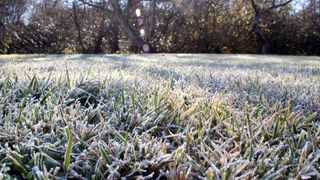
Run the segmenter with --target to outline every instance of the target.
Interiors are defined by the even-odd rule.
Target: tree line
[[[9,0],[0,0],[0,54],[23,53],[114,53],[136,52],[153,53],[159,52],[176,53],[249,53],[307,55],[320,55],[320,0],[314,0]]]

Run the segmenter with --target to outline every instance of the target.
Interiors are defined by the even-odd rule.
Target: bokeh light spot
[[[144,37],[145,35],[145,31],[146,30],[142,29],[140,31],[140,36]]]
[[[136,9],[136,11],[135,12],[137,17],[140,17],[141,15],[141,10],[140,9]]]
[[[148,53],[150,51],[150,47],[146,44],[145,45],[144,43],[143,48],[144,53]]]

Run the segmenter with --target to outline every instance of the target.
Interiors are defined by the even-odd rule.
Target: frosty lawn
[[[34,55],[0,56],[0,178],[59,179],[71,178],[88,179],[137,179],[201,179],[205,178],[212,179],[289,178],[320,179],[320,57],[229,55],[212,55],[164,54],[159,55]]]

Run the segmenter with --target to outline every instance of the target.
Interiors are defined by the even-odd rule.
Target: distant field
[[[0,56],[0,179],[64,179],[68,178],[83,179],[256,179],[320,179],[320,57],[268,56],[238,55],[215,55],[161,54],[154,55],[28,55]]]

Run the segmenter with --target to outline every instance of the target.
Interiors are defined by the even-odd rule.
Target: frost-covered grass
[[[0,56],[0,179],[64,179],[68,178],[83,179],[259,179],[285,179],[289,178],[306,179],[320,179],[320,57],[262,56],[240,55],[165,55],[78,55],[68,56],[58,55]]]

